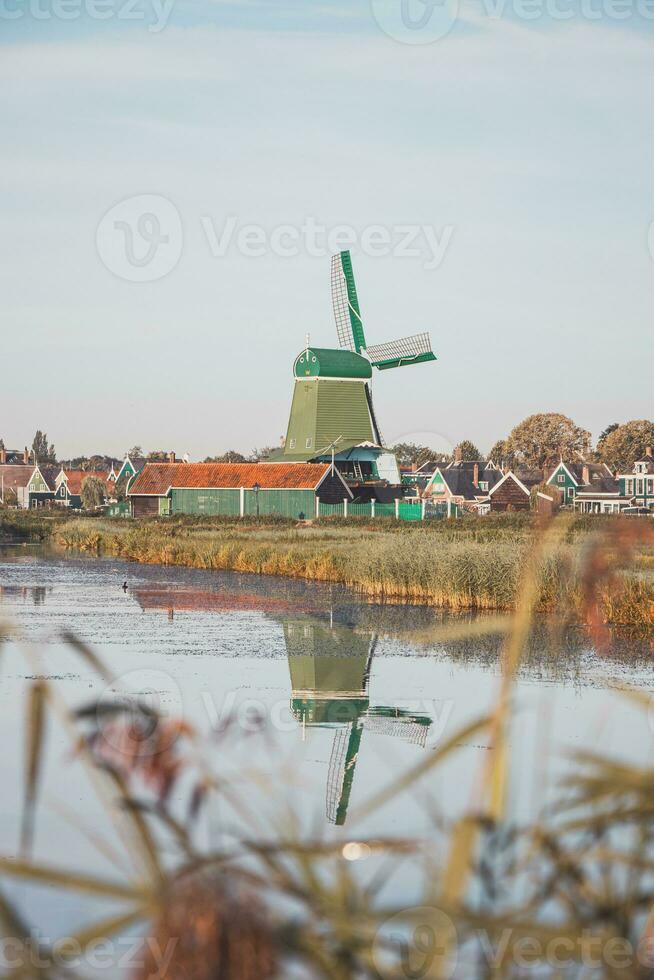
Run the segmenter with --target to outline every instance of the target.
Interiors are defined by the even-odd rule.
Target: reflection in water
[[[414,715],[393,706],[370,706],[368,691],[371,667],[377,641],[376,635],[369,631],[356,631],[345,626],[326,625],[316,618],[286,619],[283,623],[292,687],[291,710],[303,727],[332,727],[336,729],[330,758],[326,794],[326,814],[329,821],[340,826],[345,823],[364,728],[378,734],[398,737],[424,747],[431,719],[423,715]]]
[[[282,625],[289,665],[291,685],[291,710],[304,732],[308,728],[335,728],[326,788],[326,814],[329,821],[337,825],[345,824],[363,732],[395,737],[424,748],[432,719],[425,715],[411,713],[393,705],[371,706],[368,692],[371,667],[378,636],[371,628],[334,622],[333,610],[323,611],[323,619],[315,615],[290,614],[294,604],[281,598],[240,591],[213,592],[202,590],[159,587],[135,589],[133,593],[143,610],[165,611],[171,621],[176,610],[217,613],[247,609],[260,611]]]
[[[0,599],[7,598],[15,599],[20,598],[26,600],[31,597],[32,602],[36,607],[45,604],[47,594],[52,591],[52,587],[38,586],[22,586],[0,585]]]

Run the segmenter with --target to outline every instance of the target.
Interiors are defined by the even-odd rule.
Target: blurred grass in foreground
[[[0,877],[35,882],[121,902],[122,910],[71,937],[82,947],[96,937],[112,937],[141,922],[145,937],[171,952],[163,971],[151,955],[133,977],[205,980],[286,980],[292,965],[303,976],[333,979],[562,976],[652,977],[654,965],[654,770],[586,752],[575,755],[575,772],[561,787],[557,799],[532,826],[516,826],[506,806],[512,775],[508,733],[513,710],[514,683],[545,588],[550,599],[550,630],[553,644],[570,618],[584,620],[600,648],[607,638],[605,615],[607,598],[619,608],[622,595],[634,587],[628,573],[642,545],[642,527],[617,521],[575,543],[576,562],[563,550],[570,547],[571,524],[564,517],[534,531],[514,585],[514,614],[498,624],[503,634],[502,680],[493,711],[456,732],[405,774],[362,804],[352,816],[355,821],[426,777],[470,738],[483,733],[491,747],[468,813],[447,829],[446,854],[426,840],[350,840],[349,856],[367,852],[385,856],[386,871],[362,887],[340,841],[300,838],[290,826],[278,839],[242,838],[236,851],[200,850],[195,839],[196,817],[213,794],[237,801],[238,788],[218,781],[204,760],[202,743],[190,725],[161,718],[152,708],[119,697],[70,710],[52,681],[36,680],[31,685],[24,735],[26,762],[21,859],[0,858]],[[121,838],[131,871],[124,879],[109,880],[33,863],[30,854],[49,713],[55,713],[68,730],[79,760],[86,766]],[[420,906],[407,909],[380,897],[393,865],[409,854],[417,854],[426,874]],[[52,949],[39,947],[40,967],[26,958],[6,976],[64,977],[72,975]],[[27,950],[34,941],[23,915],[0,891],[0,923],[5,936],[19,937]],[[118,684],[107,665],[73,635],[65,639],[106,683]],[[626,690],[635,711],[649,710],[649,699],[637,690]],[[181,793],[186,801],[182,817],[170,801]],[[487,619],[489,632],[499,629],[492,616]],[[21,643],[9,626],[1,632]],[[406,536],[415,548],[417,535]]]

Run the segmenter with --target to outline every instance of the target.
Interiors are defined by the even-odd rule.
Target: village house
[[[115,473],[112,478],[113,471],[101,471],[64,469],[63,466],[55,479],[55,502],[64,506],[76,509],[82,509],[82,487],[85,480],[90,477],[94,477],[102,482],[105,492],[105,501],[114,499]]]
[[[652,452],[652,447],[647,447],[644,456],[635,462],[631,473],[618,474],[617,479],[621,496],[629,501],[629,506],[644,507],[650,510],[654,509],[654,456]]]
[[[451,515],[453,507],[466,509],[482,514],[498,511],[517,510],[528,510],[530,506],[530,490],[515,474],[509,471],[505,475],[491,460],[468,461],[456,460],[445,466],[436,466],[423,491],[423,496],[432,503],[442,502],[447,505],[447,515]]]
[[[12,505],[25,509],[42,506],[54,499],[55,468],[23,463],[18,465],[6,464],[0,465],[0,501],[5,504]]]
[[[588,463],[582,460],[574,462],[565,461],[561,458],[559,462],[552,470],[546,481],[548,485],[556,488],[561,493],[561,504],[574,506],[575,497],[581,489],[599,490],[610,485],[606,481],[613,481],[613,474],[607,465],[603,463]]]
[[[326,463],[176,463],[152,463],[148,462],[131,483],[128,491],[133,517],[159,516],[179,513],[192,514],[239,516],[277,515],[299,518],[316,516],[318,499],[327,503],[340,503],[353,497],[352,492],[336,467]]]
[[[634,462],[631,472],[619,474],[615,477],[604,477],[600,480],[591,478],[588,485],[575,492],[575,508],[583,513],[606,514],[617,514],[633,508],[642,508],[650,511],[654,510],[654,458],[651,447],[647,447],[644,456]]]

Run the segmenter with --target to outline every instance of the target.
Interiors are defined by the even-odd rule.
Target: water
[[[67,705],[80,706],[127,690],[153,700],[169,718],[183,717],[202,737],[204,765],[231,787],[230,797],[220,794],[203,810],[197,833],[203,847],[230,847],[241,836],[272,839],[292,833],[338,840],[422,837],[437,841],[437,821],[450,820],[474,803],[489,750],[485,732],[462,740],[451,758],[367,816],[356,817],[366,802],[494,704],[499,682],[499,638],[492,637],[436,643],[429,636],[450,619],[431,609],[368,603],[340,587],[233,574],[129,564],[117,560],[67,557],[29,546],[3,549],[0,555],[0,615],[21,632],[21,646],[9,641],[2,653],[0,700],[1,853],[14,858],[18,854],[24,766],[23,730],[28,684],[37,676],[50,678]],[[516,821],[528,821],[554,795],[559,778],[575,764],[570,755],[583,747],[645,763],[652,758],[652,717],[634,708],[615,688],[628,682],[650,691],[654,685],[652,649],[646,642],[616,635],[609,649],[599,655],[581,631],[568,632],[563,655],[551,652],[545,631],[536,631],[516,685],[516,712],[511,733],[510,813]],[[49,723],[34,846],[35,860],[114,876],[129,867],[106,814],[61,724]],[[66,932],[93,918],[98,906],[72,892],[54,897],[49,889],[12,883],[10,897],[48,932]],[[119,680],[109,686],[61,639],[62,630],[71,630],[96,650]],[[416,866],[408,862],[393,879],[395,901],[415,902],[421,882]],[[181,780],[173,801],[181,807],[189,792],[189,780]]]

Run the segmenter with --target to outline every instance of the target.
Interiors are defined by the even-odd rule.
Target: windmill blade
[[[428,333],[421,333],[397,340],[370,346],[366,349],[366,354],[374,366],[381,370],[423,362],[437,359],[432,351],[430,338]]]
[[[355,723],[348,729],[339,729],[335,733],[329,765],[326,792],[326,815],[329,822],[341,826],[345,824],[353,782],[355,769],[363,730],[361,726]]]
[[[331,263],[331,284],[332,302],[337,332],[338,340],[340,347],[359,353],[366,345],[349,250],[332,256]]]

